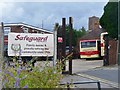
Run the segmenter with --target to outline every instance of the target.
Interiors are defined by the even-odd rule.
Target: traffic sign
[[[63,38],[62,37],[58,37],[58,42],[61,43],[63,42]]]

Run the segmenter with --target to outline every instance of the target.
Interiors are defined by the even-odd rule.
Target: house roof
[[[92,30],[88,32],[82,37],[81,36],[80,40],[89,40],[96,39],[100,39],[100,36],[102,32],[105,32],[105,30],[101,28],[100,29],[94,30]]]
[[[53,32],[46,29],[41,28],[34,26],[23,23],[19,22],[21,23],[4,23],[4,26],[24,26],[30,28],[39,30],[44,32],[53,33]]]

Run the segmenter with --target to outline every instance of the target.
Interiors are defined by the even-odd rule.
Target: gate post
[[[105,51],[104,62],[104,66],[109,65],[109,48],[108,50],[109,42],[109,38],[107,33],[104,38],[105,40]]]
[[[62,36],[63,40],[62,47],[62,55],[63,59],[62,57],[63,61],[62,62],[63,66],[62,73],[64,73],[66,68],[65,63],[66,65],[66,61],[64,61],[64,58],[66,58],[66,52],[65,54],[66,50],[66,18],[62,18]]]
[[[69,17],[69,54],[73,53],[72,52],[72,34],[73,24],[72,17]],[[72,75],[72,55],[69,60],[69,74]]]

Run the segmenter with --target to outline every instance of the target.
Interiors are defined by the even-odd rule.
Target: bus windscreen
[[[90,41],[88,42],[81,42],[81,48],[87,48],[92,47],[96,47],[96,41]]]

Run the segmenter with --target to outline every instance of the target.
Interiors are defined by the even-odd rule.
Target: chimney
[[[98,30],[99,28],[99,18],[95,16],[91,16],[93,17],[89,17],[89,21],[88,26],[89,24],[88,28],[89,26],[88,30],[91,30],[89,31],[94,30]]]

